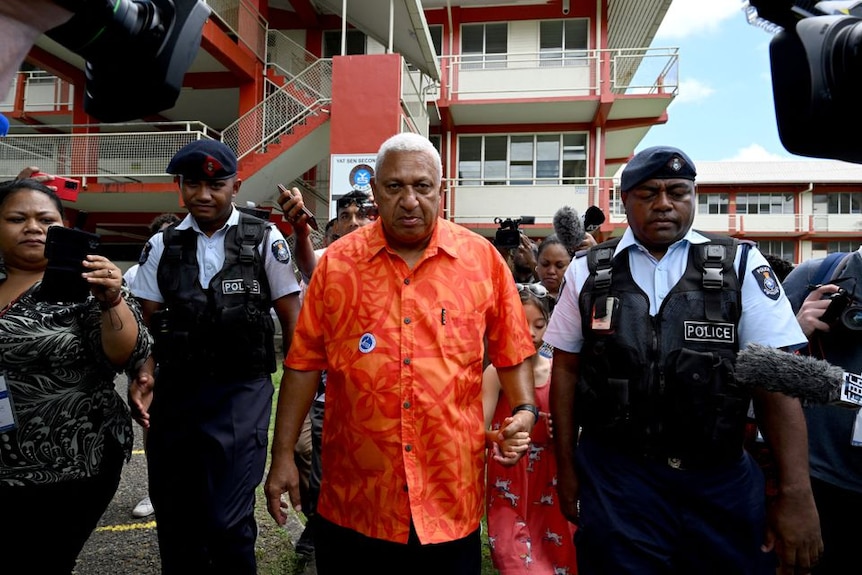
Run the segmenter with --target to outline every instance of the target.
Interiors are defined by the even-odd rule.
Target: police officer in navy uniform
[[[278,229],[265,221],[239,211],[233,203],[240,188],[234,152],[219,141],[198,140],[178,150],[166,169],[174,176],[189,214],[180,222],[153,236],[144,248],[132,290],[141,301],[145,320],[155,338],[154,358],[159,367],[158,381],[153,382],[151,361],[130,387],[130,400],[141,421],[149,425],[148,448],[149,488],[156,515],[163,574],[221,573],[239,575],[256,573],[255,548],[257,529],[254,517],[255,491],[264,474],[273,388],[271,377],[276,368],[272,307],[282,325],[286,353],[299,311],[299,290],[287,243]]]
[[[622,237],[592,247],[570,264],[544,340],[554,347],[551,387],[551,407],[558,458],[558,496],[565,515],[577,525],[578,574],[752,574],[781,573],[807,572],[823,550],[808,474],[805,422],[798,399],[767,391],[747,392],[734,382],[736,352],[750,342],[791,349],[805,342],[783,290],[761,253],[749,244],[692,230],[695,204],[695,165],[681,149],[659,146],[636,153],[621,174],[620,190],[629,225]],[[779,494],[767,518],[763,473],[742,445],[749,406],[753,400],[758,423],[777,458]]]

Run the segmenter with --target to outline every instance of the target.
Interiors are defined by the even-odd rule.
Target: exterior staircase
[[[239,161],[239,172],[243,182],[240,199],[264,207],[276,205],[274,201],[278,194],[277,184],[294,185],[301,176],[329,155],[329,113],[331,101],[332,62],[328,59],[318,59],[294,43],[280,32],[270,31],[267,64],[267,94],[262,102],[223,130],[221,140],[235,150]],[[304,194],[307,205],[315,214],[327,211],[316,209],[319,202],[328,209],[328,194],[306,189],[312,195]]]

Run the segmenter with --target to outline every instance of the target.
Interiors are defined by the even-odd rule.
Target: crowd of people
[[[505,249],[441,217],[442,167],[440,155],[427,138],[406,132],[389,138],[379,148],[371,193],[352,190],[339,198],[322,246],[315,247],[300,189],[283,190],[277,200],[295,239],[292,251],[279,228],[236,207],[241,186],[235,154],[221,142],[197,141],[178,150],[168,166],[189,213],[155,220],[137,266],[126,274],[95,250],[79,265],[90,294],[79,302],[43,298],[48,228],[64,225],[63,204],[28,168],[15,180],[0,184],[0,436],[0,539],[11,549],[26,549],[58,498],[78,506],[50,554],[7,553],[9,572],[73,573],[76,558],[117,489],[122,466],[130,455],[134,419],[146,431],[149,497],[156,520],[163,573],[256,573],[255,489],[263,482],[268,513],[282,525],[291,506],[306,515],[306,528],[294,547],[324,575],[354,571],[358,557],[373,557],[376,573],[480,574],[483,518],[494,565],[501,574],[691,574],[842,573],[853,560],[853,531],[844,527],[862,508],[862,415],[846,407],[808,404],[782,393],[738,386],[734,377],[737,353],[751,343],[827,360],[854,375],[860,368],[862,250],[795,266],[761,253],[753,243],[693,230],[696,166],[682,150],[662,145],[636,153],[622,172],[620,190],[629,225],[622,236],[604,241],[587,233],[575,248],[555,234]],[[753,417],[768,457],[753,452],[745,434]],[[114,391],[114,378],[124,372],[129,378],[128,403]],[[283,365],[274,421],[272,374]],[[274,320],[282,324],[283,354],[276,353]],[[774,488],[766,490],[764,459]]]

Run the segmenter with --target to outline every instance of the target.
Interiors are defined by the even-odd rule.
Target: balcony
[[[448,107],[456,124],[546,123],[565,122],[593,122],[599,117],[600,95],[613,96],[611,108],[605,116],[606,121],[660,116],[678,93],[678,53],[676,48],[651,49],[589,50],[575,54],[535,52],[497,54],[459,55],[440,58],[444,81],[441,87],[441,104]]]
[[[528,181],[520,180],[469,181],[454,179],[446,180],[444,189],[448,191],[446,197],[445,216],[452,221],[480,231],[495,228],[495,218],[518,218],[522,216],[535,216],[536,233],[530,235],[546,235],[552,231],[552,223],[555,212],[563,205],[571,206],[581,215],[591,205],[602,205],[601,198],[607,196],[614,183],[613,178],[533,178]]]

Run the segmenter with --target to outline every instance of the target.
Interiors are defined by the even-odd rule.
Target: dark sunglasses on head
[[[540,283],[515,283],[519,293],[526,291],[528,291],[538,298],[546,298],[549,294],[548,290]]]

